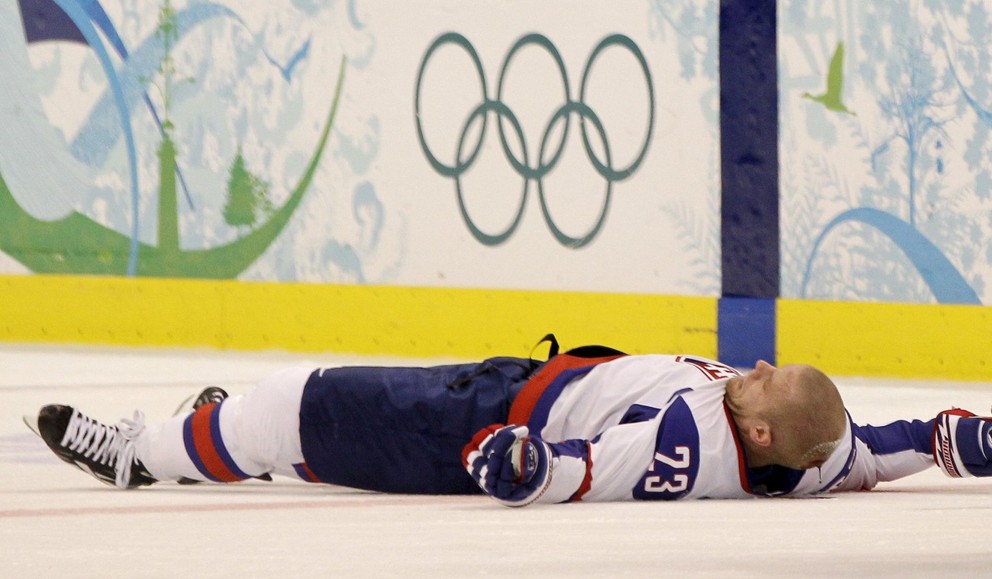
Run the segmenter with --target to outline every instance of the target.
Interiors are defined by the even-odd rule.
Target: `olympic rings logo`
[[[415,99],[415,118],[419,142],[430,165],[439,173],[454,180],[460,213],[475,239],[488,246],[499,245],[508,239],[518,227],[524,213],[530,181],[536,182],[541,209],[546,223],[557,241],[569,248],[579,248],[588,244],[597,236],[605,221],[611,199],[613,184],[631,176],[645,159],[651,140],[655,114],[653,82],[645,57],[633,40],[623,34],[613,34],[601,40],[588,57],[582,75],[578,99],[574,100],[563,60],[556,46],[544,35],[533,33],[520,37],[508,52],[500,69],[495,98],[489,98],[489,90],[479,54],[468,39],[461,34],[451,32],[440,35],[428,48],[418,70]],[[635,158],[625,166],[615,167],[605,127],[598,114],[584,102],[591,69],[602,52],[613,45],[626,49],[636,60],[646,80],[649,108],[648,125],[644,140]],[[421,91],[425,70],[434,53],[440,48],[450,44],[459,47],[469,54],[481,84],[482,100],[470,113],[461,130],[454,162],[449,164],[438,159],[426,142],[421,119]],[[606,180],[605,195],[598,219],[588,230],[576,237],[565,233],[551,215],[544,188],[544,179],[556,166],[563,153],[573,113],[579,117],[582,140],[586,155],[597,173]],[[504,154],[515,172],[524,179],[520,202],[510,225],[500,232],[488,233],[479,228],[467,210],[462,187],[462,176],[472,165],[482,149],[490,112],[497,116],[499,138]],[[550,55],[560,74],[565,96],[564,102],[552,115],[545,128],[536,160],[532,162],[529,158],[523,128],[514,111],[502,101],[506,73],[516,54],[530,44],[541,48]],[[601,143],[603,158],[598,157],[590,140],[590,125]],[[471,126],[481,120],[482,125],[473,143],[467,142]],[[553,131],[559,122],[565,123],[557,144],[550,143]],[[518,141],[522,157],[515,155],[509,144],[507,132]]]

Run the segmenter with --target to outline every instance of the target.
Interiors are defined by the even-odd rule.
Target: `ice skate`
[[[157,482],[135,456],[134,440],[144,428],[144,416],[136,410],[133,420],[123,419],[118,426],[105,425],[89,417],[72,407],[61,405],[47,405],[41,409],[33,425],[27,416],[24,422],[43,439],[48,446],[60,459],[90,474],[104,484],[126,489],[149,485]]]
[[[191,395],[181,402],[173,413],[173,417],[189,412],[194,411],[206,404],[213,403],[219,403],[229,397],[228,393],[222,388],[215,386],[209,386],[196,395]]]

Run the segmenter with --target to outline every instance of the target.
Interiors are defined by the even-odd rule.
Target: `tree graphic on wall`
[[[21,0],[26,43],[53,42],[84,43],[98,63],[107,85],[101,104],[81,124],[90,128],[85,139],[87,164],[96,167],[121,147],[124,165],[119,181],[130,191],[132,204],[130,233],[121,232],[121,226],[76,210],[55,219],[40,218],[23,208],[3,172],[14,170],[5,165],[0,172],[0,254],[21,263],[32,272],[163,277],[234,278],[259,259],[284,231],[310,189],[326,149],[343,91],[348,59],[341,55],[336,82],[320,130],[298,177],[290,184],[278,208],[269,199],[270,185],[252,173],[240,150],[229,168],[227,221],[241,230],[238,239],[218,244],[202,244],[203,239],[186,239],[187,248],[180,245],[178,191],[185,193],[190,210],[194,209],[185,178],[177,165],[183,149],[174,141],[184,132],[175,125],[175,119],[205,114],[187,105],[177,117],[173,107],[187,102],[174,102],[173,83],[186,82],[195,87],[194,78],[179,76],[172,51],[186,42],[182,62],[206,74],[214,64],[210,55],[194,50],[205,41],[196,30],[216,20],[228,20],[248,30],[243,18],[229,8],[210,2],[195,2],[177,10],[173,0],[153,0],[160,7],[155,15],[149,6],[124,7],[124,19],[129,25],[157,15],[156,25],[147,36],[126,40],[97,0]],[[141,147],[153,150],[158,164],[157,239],[141,239],[140,209],[143,205],[139,177],[152,168],[142,166]],[[285,68],[260,43],[238,66],[242,70],[260,58],[277,68],[286,83],[297,82],[290,69],[308,57],[310,40],[296,51]],[[47,134],[52,127],[43,115],[5,115],[5,124],[13,123],[14,134]],[[45,155],[52,171],[77,170],[79,162],[66,154]],[[35,71],[28,60],[0,59],[1,71],[29,75]],[[158,128],[159,147],[142,139],[146,113]],[[108,187],[95,181],[80,184],[85,189],[103,195]],[[223,195],[223,184],[200,189],[205,196]],[[45,16],[58,13],[60,27],[44,27]],[[200,219],[188,219],[187,223],[196,228]],[[250,90],[262,90],[246,78]],[[153,99],[148,90],[156,90],[160,99]],[[139,47],[132,52],[126,46],[130,44]]]
[[[249,230],[262,219],[269,216],[273,210],[273,204],[269,196],[270,189],[269,184],[249,171],[240,147],[229,171],[228,190],[228,199],[223,211],[225,222],[232,227]]]
[[[956,201],[944,179],[945,141],[950,137],[944,127],[953,120],[948,76],[932,39],[923,31],[909,27],[902,30],[891,42],[896,50],[873,45],[871,39],[864,43],[860,62],[882,63],[881,90],[876,90],[879,119],[887,125],[880,144],[870,149],[871,170],[879,185],[866,187],[857,206],[845,210],[831,219],[814,240],[807,258],[799,295],[807,298],[818,252],[825,239],[839,227],[854,224],[868,229],[845,252],[852,257],[851,267],[877,267],[879,272],[872,276],[858,275],[841,276],[842,282],[871,280],[870,284],[856,290],[858,295],[884,295],[898,290],[904,296],[915,280],[919,280],[937,303],[981,304],[977,293],[946,253],[947,240],[932,239],[928,231],[941,228],[929,227],[940,213]],[[889,243],[880,247],[875,236],[886,237]],[[842,266],[833,263],[826,271],[840,272]],[[869,77],[874,79],[875,71],[868,71]],[[912,269],[900,269],[903,262]]]
[[[898,53],[901,66],[893,68],[888,77],[889,94],[882,96],[879,103],[882,114],[892,125],[893,131],[872,153],[873,162],[887,152],[894,141],[900,141],[905,147],[904,172],[907,178],[908,222],[913,228],[918,228],[918,198],[928,176],[935,179],[943,170],[942,162],[939,157],[933,158],[930,152],[932,146],[939,151],[946,134],[943,128],[947,120],[941,117],[942,110],[948,106],[942,99],[948,85],[938,72],[934,64],[935,55],[925,51],[921,38],[911,37]],[[928,174],[928,170],[936,168],[936,174]]]

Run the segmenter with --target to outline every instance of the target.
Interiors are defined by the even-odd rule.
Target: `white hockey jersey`
[[[726,382],[739,372],[718,362],[694,356],[647,355],[587,359],[563,355],[552,359],[528,384],[513,403],[509,423],[528,425],[530,432],[548,442],[558,456],[553,460],[552,483],[539,502],[631,500],[668,500],[686,498],[740,498],[755,495],[807,495],[833,490],[855,490],[871,488],[880,480],[892,480],[933,466],[929,444],[930,423],[900,421],[885,427],[858,426],[849,420],[842,444],[821,468],[804,471],[775,466],[749,470],[739,436],[724,401]]]

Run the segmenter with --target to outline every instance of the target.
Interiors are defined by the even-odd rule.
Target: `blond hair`
[[[847,417],[840,394],[832,380],[821,371],[811,366],[802,366],[796,375],[794,382],[777,394],[773,402],[759,413],[771,428],[773,437],[771,452],[776,463],[795,468],[817,461],[825,461],[838,447],[845,433]]]

